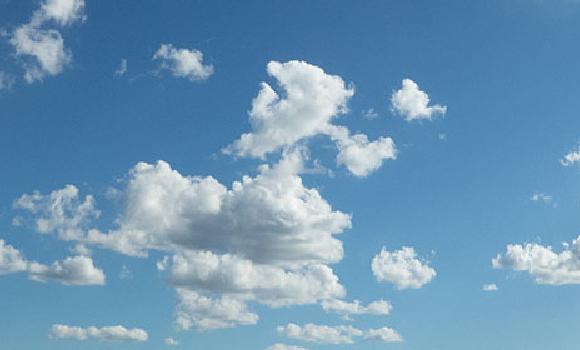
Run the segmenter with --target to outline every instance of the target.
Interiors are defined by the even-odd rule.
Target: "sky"
[[[244,349],[251,350],[386,349],[416,350],[503,349],[577,349],[580,342],[580,120],[577,115],[580,3],[572,0],[406,1],[224,1],[0,0],[0,277],[0,349]]]

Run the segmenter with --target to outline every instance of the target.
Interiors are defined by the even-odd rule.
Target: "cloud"
[[[186,78],[192,81],[208,79],[213,73],[214,69],[212,65],[205,65],[203,62],[203,54],[201,51],[194,49],[175,49],[172,44],[162,44],[153,57],[154,60],[160,60],[160,68],[170,70],[174,76],[179,77]]]
[[[322,344],[353,344],[356,337],[361,337],[365,340],[376,341],[387,343],[403,342],[402,336],[392,329],[386,327],[378,329],[371,329],[364,331],[348,325],[328,326],[324,325],[308,324],[301,326],[291,323],[287,325],[277,327],[278,334],[287,336],[288,338]]]
[[[530,198],[531,201],[544,203],[544,204],[548,205],[552,205],[553,207],[557,207],[557,203],[553,201],[553,196],[548,194],[538,192],[534,192]]]
[[[538,244],[528,243],[524,245],[516,244],[511,244],[507,245],[505,255],[499,254],[491,260],[493,268],[508,268],[517,271],[525,271],[531,275],[537,284],[557,285],[580,284],[580,236],[573,241],[571,245],[564,243],[563,250],[559,253],[554,252],[551,246],[545,246]]]
[[[498,288],[496,284],[484,284],[482,288],[483,291],[489,292],[493,292],[498,291]]]
[[[374,109],[375,108],[368,108],[370,109],[363,110],[362,113],[363,118],[366,119],[370,120],[378,118],[379,115],[378,114]]]
[[[231,328],[241,325],[252,325],[257,323],[259,316],[248,311],[246,303],[239,299],[229,296],[225,296],[215,299],[203,296],[194,291],[183,289],[177,289],[177,293],[179,302],[177,309],[177,315],[176,322],[179,329],[186,330],[193,328],[205,330]]]
[[[385,343],[394,343],[403,342],[403,337],[394,330],[390,328],[385,327],[378,329],[370,329],[365,332],[364,337],[365,340],[370,340],[377,341]]]
[[[57,233],[58,237],[63,240],[81,240],[86,230],[86,226],[90,223],[92,219],[99,217],[100,212],[95,206],[94,198],[90,195],[81,200],[79,193],[78,188],[72,185],[67,185],[64,188],[52,191],[50,194],[44,195],[36,191],[31,194],[24,194],[13,203],[13,207],[29,213],[34,218],[35,228],[37,232],[45,234],[52,233]]]
[[[374,275],[378,282],[389,282],[394,284],[396,288],[400,290],[405,289],[417,289],[430,282],[436,275],[436,271],[425,262],[417,258],[418,257],[413,247],[403,247],[402,249],[390,252],[383,247],[380,253],[373,258],[371,266]]]
[[[171,277],[171,282],[177,286],[187,288],[235,296],[242,299],[256,300],[261,303],[276,307],[291,305],[311,304],[323,300],[344,296],[345,292],[331,268],[325,265],[313,264],[303,268],[287,271],[279,267],[266,264],[256,264],[249,260],[230,255],[216,255],[210,252],[185,252],[184,254],[174,256]]]
[[[21,252],[10,245],[6,244],[4,240],[0,239],[0,276],[6,274],[19,272],[26,271],[28,264],[27,260],[22,256]]]
[[[383,159],[395,159],[395,145],[391,138],[382,137],[374,141],[369,141],[367,136],[363,134],[352,135],[346,127],[334,125],[333,120],[348,111],[347,102],[354,94],[354,88],[346,86],[340,76],[327,74],[320,68],[302,61],[291,61],[284,63],[272,61],[267,64],[267,73],[274,78],[284,93],[280,96],[269,84],[263,82],[259,92],[252,102],[252,108],[249,113],[252,132],[242,134],[240,138],[230,145],[223,149],[224,153],[245,157],[264,158],[267,154],[291,147],[302,141],[318,135],[327,135],[336,143],[339,150],[337,164],[346,166],[354,175],[364,177],[381,166]]]
[[[61,262],[57,261],[49,265],[45,265],[32,262],[28,268],[28,275],[31,280],[43,282],[52,281],[57,281],[67,285],[105,285],[105,275],[103,271],[95,267],[91,258],[86,256],[76,256],[67,258]]]
[[[322,344],[350,344],[354,343],[353,338],[355,336],[362,336],[364,332],[349,325],[331,326],[311,324],[306,324],[303,326],[291,323],[285,326],[278,326],[277,330],[280,335],[284,335],[289,338]]]
[[[266,348],[266,350],[309,350],[303,347],[290,345],[289,345],[278,343],[276,344],[274,344]]]
[[[168,337],[164,339],[164,341],[165,345],[170,346],[175,346],[179,345],[179,342],[173,338],[172,337]]]
[[[120,325],[98,328],[93,326],[85,328],[60,324],[54,324],[49,337],[53,339],[72,339],[82,341],[90,339],[94,339],[102,341],[131,341],[144,342],[148,340],[148,334],[145,330],[138,328],[128,329]]]
[[[444,115],[447,110],[447,106],[437,105],[429,106],[429,96],[424,91],[420,90],[418,85],[412,79],[404,79],[402,82],[402,88],[396,91],[394,91],[391,97],[391,106],[394,111],[404,117],[406,121],[430,119],[437,115]]]
[[[85,5],[84,0],[46,0],[33,14],[30,22],[17,27],[12,34],[10,42],[15,49],[18,56],[30,57],[32,60],[25,62],[25,80],[29,83],[41,80],[47,75],[56,75],[62,72],[66,66],[72,62],[72,54],[65,48],[63,39],[59,31],[53,28],[47,28],[51,23],[63,26],[69,25],[85,18],[83,13]]]
[[[334,299],[322,301],[322,308],[327,312],[332,312],[341,315],[345,319],[350,319],[350,315],[386,315],[390,314],[392,307],[388,301],[382,300],[374,301],[365,306],[356,300],[350,303],[342,300]]]
[[[69,257],[62,261],[56,261],[50,265],[46,265],[27,260],[20,251],[5,243],[5,241],[0,239],[0,275],[21,272],[26,272],[30,280],[41,282],[55,281],[68,285],[104,285],[105,281],[105,275],[103,271],[94,266],[93,261],[90,257],[82,256]]]
[[[115,74],[117,76],[122,76],[126,73],[128,68],[128,64],[127,59],[123,58],[120,63],[119,67],[116,69]]]
[[[564,166],[570,166],[575,164],[580,161],[580,146],[575,150],[573,150],[566,154],[560,161],[560,163]]]
[[[369,142],[368,137],[364,134],[347,135],[347,129],[343,129],[333,134],[332,138],[336,140],[339,151],[337,158],[337,165],[345,165],[352,174],[359,177],[364,177],[380,168],[384,160],[392,159],[396,159],[397,150],[394,142],[391,138],[379,137],[376,141]]]

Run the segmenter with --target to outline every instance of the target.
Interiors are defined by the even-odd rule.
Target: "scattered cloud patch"
[[[84,12],[85,4],[84,0],[45,0],[33,14],[30,22],[17,27],[11,35],[10,42],[16,51],[17,56],[21,56],[29,59],[24,61],[25,73],[24,78],[29,83],[42,80],[47,75],[56,75],[61,73],[72,60],[72,54],[65,47],[61,33],[56,29],[49,27],[54,25],[67,26],[85,18]]]
[[[377,341],[385,343],[394,343],[403,341],[402,336],[392,329],[386,327],[378,329],[371,329],[364,331],[348,325],[329,326],[325,325],[307,324],[302,326],[290,323],[285,326],[278,326],[277,331],[279,335],[283,335],[289,338],[309,342],[321,344],[353,344],[356,338],[362,337],[363,340]]]
[[[418,258],[414,248],[410,247],[404,247],[401,249],[390,252],[383,247],[380,253],[373,258],[371,266],[372,271],[378,282],[388,282],[394,284],[396,288],[400,290],[407,289],[416,289],[420,288],[431,281],[436,275],[436,271],[423,260]]]
[[[266,350],[309,350],[303,347],[290,345],[289,345],[278,343],[276,344],[274,344],[266,348]]]
[[[13,76],[3,71],[0,71],[0,91],[4,90],[8,90],[11,89],[15,82],[15,80]]]
[[[165,345],[170,346],[175,346],[179,345],[179,342],[173,338],[172,337],[168,337],[164,339],[164,341]]]
[[[499,254],[491,260],[493,268],[507,268],[517,271],[524,271],[534,278],[535,282],[539,284],[554,285],[561,285],[580,284],[580,236],[570,244],[564,243],[562,252],[555,252],[551,246],[545,246],[534,243],[528,243],[524,245],[516,244],[507,245],[505,254]]]
[[[572,150],[565,155],[560,161],[560,163],[564,166],[571,166],[575,164],[580,161],[580,145],[574,150]]]
[[[363,109],[362,114],[363,118],[366,119],[370,120],[377,119],[379,115],[378,114],[374,109],[375,108],[369,108],[364,110]]]
[[[100,328],[92,326],[85,328],[60,324],[54,324],[49,337],[52,339],[72,339],[82,341],[93,339],[101,341],[129,341],[144,342],[148,340],[148,334],[145,330],[138,328],[129,329],[120,325],[112,326],[107,326]]]
[[[364,332],[364,339],[386,343],[398,343],[403,341],[403,337],[399,333],[392,329],[387,327],[376,329],[370,329]]]
[[[337,164],[344,165],[356,176],[364,177],[378,168],[385,159],[395,159],[396,149],[393,140],[386,136],[370,142],[365,134],[352,135],[346,127],[333,124],[334,119],[348,111],[347,102],[354,94],[354,89],[346,85],[340,76],[328,74],[320,68],[302,61],[291,61],[284,63],[272,61],[267,64],[267,71],[277,82],[284,94],[280,95],[266,82],[262,83],[260,91],[253,101],[249,116],[252,132],[242,134],[240,138],[230,145],[223,149],[224,153],[244,157],[264,158],[267,154],[292,147],[299,143],[318,135],[329,136],[336,144],[339,150]]]
[[[117,76],[124,76],[128,69],[128,64],[127,59],[123,58],[120,63],[118,67],[115,72],[116,77]]]
[[[546,205],[551,205],[549,206],[557,207],[557,203],[554,200],[552,195],[547,194],[539,192],[535,192],[531,195],[530,199],[531,201],[536,202],[542,203]]]
[[[205,80],[209,78],[213,74],[214,70],[213,65],[207,65],[203,63],[203,54],[201,51],[194,49],[180,49],[174,48],[172,44],[162,44],[153,57],[153,60],[157,60],[160,61],[160,68],[168,70],[176,77],[186,78],[192,81]]]
[[[447,107],[442,105],[429,105],[430,99],[427,93],[419,89],[419,86],[412,79],[404,79],[402,82],[402,88],[393,92],[391,99],[391,106],[394,111],[405,118],[406,121],[421,120],[430,120],[437,115],[443,115],[447,112]]]
[[[488,292],[493,292],[498,291],[498,288],[496,284],[485,284],[482,286],[482,290]]]
[[[388,301],[382,300],[373,301],[366,306],[360,303],[357,299],[352,302],[348,302],[336,299],[331,300],[326,300],[322,302],[322,308],[327,312],[332,312],[341,315],[345,319],[349,320],[351,315],[386,315],[390,314],[392,307]]]

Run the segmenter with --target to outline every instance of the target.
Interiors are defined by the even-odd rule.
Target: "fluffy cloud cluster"
[[[380,300],[374,301],[365,306],[356,300],[350,303],[342,300],[334,299],[322,301],[322,308],[327,312],[331,312],[339,314],[345,319],[350,319],[350,315],[386,315],[390,314],[392,307],[390,303],[384,300]]]
[[[265,349],[268,350],[306,350],[308,349],[299,346],[295,346],[278,343],[272,345]]]
[[[398,290],[407,289],[417,289],[430,282],[436,275],[436,271],[425,262],[418,258],[414,248],[410,247],[404,247],[401,249],[390,252],[383,247],[380,253],[373,258],[371,266],[373,274],[379,282],[389,282],[395,285]]]
[[[534,278],[536,283],[540,284],[555,285],[580,284],[580,236],[573,241],[571,245],[565,243],[563,250],[558,253],[553,250],[551,246],[545,246],[538,244],[528,243],[524,245],[517,244],[513,245],[508,245],[504,254],[498,254],[492,261],[493,268],[509,268],[516,271],[526,271]]]
[[[386,327],[379,329],[371,329],[364,331],[348,325],[330,326],[325,325],[307,324],[302,326],[291,323],[285,326],[278,326],[277,330],[280,335],[284,335],[290,338],[310,342],[322,344],[353,344],[355,337],[362,337],[366,340],[373,340],[387,343],[403,341],[403,338],[394,330]]]
[[[336,163],[346,166],[355,176],[365,176],[379,168],[384,159],[394,159],[396,155],[395,144],[391,138],[380,138],[375,141],[369,141],[367,136],[363,134],[351,135],[348,129],[332,124],[334,119],[347,111],[347,102],[354,94],[354,89],[346,86],[341,77],[327,74],[320,68],[302,61],[291,61],[284,63],[272,61],[267,66],[267,73],[274,78],[284,92],[283,98],[268,84],[263,82],[260,91],[252,103],[252,108],[249,113],[252,132],[244,134],[231,145],[224,149],[225,153],[240,156],[263,158],[268,154],[292,146],[301,141],[319,135],[327,135],[336,143],[339,151]]]
[[[485,284],[482,286],[482,290],[488,292],[493,292],[498,291],[498,288],[496,284]]]
[[[107,326],[100,328],[92,326],[85,328],[60,324],[54,324],[49,336],[53,339],[72,339],[82,341],[90,339],[94,339],[102,341],[132,341],[143,342],[148,340],[148,334],[145,330],[138,328],[128,329],[120,325],[112,326]]]
[[[37,232],[45,234],[50,233],[57,233],[58,237],[63,240],[78,240],[82,239],[87,226],[92,220],[100,215],[100,211],[96,209],[93,197],[89,195],[83,199],[79,198],[79,189],[72,185],[67,185],[64,188],[52,191],[49,195],[44,195],[38,192],[23,195],[14,202],[13,207],[20,210],[30,213],[34,218],[35,227]],[[20,221],[16,219],[16,224]]]
[[[174,76],[179,77],[186,78],[193,81],[198,80],[206,80],[212,75],[214,70],[212,65],[207,65],[203,63],[203,54],[200,50],[179,49],[175,48],[170,44],[162,44],[153,57],[154,60],[160,60],[160,68],[169,70]]]
[[[183,289],[177,289],[177,293],[179,302],[177,309],[177,317],[176,322],[179,329],[186,330],[193,328],[204,330],[230,328],[242,325],[252,325],[257,323],[258,319],[258,315],[249,311],[245,302],[237,298],[228,296],[222,296],[218,298],[212,298],[201,295],[194,291]]]
[[[447,110],[447,106],[437,105],[429,106],[430,99],[427,93],[419,89],[419,87],[412,79],[404,79],[402,82],[402,88],[393,92],[391,99],[392,109],[403,117],[408,121],[430,119],[437,115],[444,115]]]
[[[53,28],[48,28],[51,24],[66,26],[84,18],[83,14],[85,5],[84,0],[45,0],[32,16],[30,22],[20,26],[15,29],[10,40],[18,55],[33,58],[25,63],[25,80],[30,83],[42,79],[47,75],[56,75],[62,72],[65,66],[72,62],[72,55],[64,46],[64,41],[59,31]]]
[[[566,154],[560,161],[563,166],[570,166],[575,164],[580,161],[580,146],[575,150],[573,150]]]
[[[26,272],[31,280],[42,282],[54,281],[69,285],[104,285],[105,281],[105,273],[100,269],[95,267],[91,258],[86,256],[79,256],[69,257],[62,261],[57,261],[49,265],[41,264],[33,261],[29,261],[22,255],[20,251],[5,243],[5,241],[0,239],[0,275],[4,274],[20,272]]]

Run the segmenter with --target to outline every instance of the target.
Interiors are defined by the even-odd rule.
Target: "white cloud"
[[[310,342],[322,344],[353,344],[356,337],[361,337],[365,340],[378,341],[386,343],[403,342],[402,336],[392,329],[386,327],[378,329],[371,329],[364,331],[351,326],[340,325],[336,326],[331,326],[311,324],[306,324],[301,326],[291,323],[285,326],[277,326],[278,335],[284,335],[290,338]]]
[[[350,315],[386,315],[390,314],[392,307],[388,301],[382,300],[374,301],[365,306],[356,300],[350,303],[342,300],[333,299],[323,301],[322,304],[323,309],[327,312],[331,312],[339,314],[345,319],[350,319]]]
[[[438,114],[443,115],[446,113],[448,107],[440,105],[435,105],[429,106],[429,96],[424,91],[420,90],[418,85],[412,79],[404,79],[402,82],[402,88],[396,91],[394,91],[391,97],[391,102],[393,110],[402,116],[408,121],[425,119],[429,120]]]
[[[56,261],[50,265],[46,265],[27,260],[20,251],[10,245],[6,244],[4,240],[0,239],[0,275],[19,272],[26,272],[29,279],[40,282],[56,281],[68,285],[104,285],[105,281],[105,275],[102,270],[94,266],[93,261],[90,257],[82,256],[69,257],[62,261]]]
[[[63,262],[56,261],[50,265],[45,265],[32,262],[29,264],[28,271],[29,279],[42,282],[53,281],[57,281],[67,285],[105,285],[105,273],[100,269],[95,267],[91,258],[84,256],[67,257]]]
[[[353,337],[363,335],[364,332],[349,325],[347,326],[342,325],[336,326],[331,326],[311,324],[306,324],[302,326],[291,323],[285,326],[278,326],[277,330],[280,335],[284,335],[289,338],[294,339],[323,344],[354,344]]]
[[[370,109],[363,110],[362,113],[363,118],[370,120],[378,118],[379,115],[378,114],[374,109],[375,108],[368,108]]]
[[[92,220],[100,215],[100,211],[96,209],[93,197],[89,195],[81,200],[78,189],[72,185],[67,185],[64,188],[52,191],[49,195],[44,195],[38,192],[23,195],[14,202],[14,208],[28,212],[34,217],[35,227],[38,232],[44,234],[56,232],[61,240],[78,240],[82,239],[87,226]]]
[[[128,64],[127,59],[123,58],[121,61],[119,66],[115,72],[115,75],[118,76],[122,76],[126,73],[128,68]]]
[[[572,242],[571,246],[565,242],[562,252],[555,253],[551,246],[545,246],[538,244],[528,243],[524,245],[516,244],[511,244],[507,245],[505,255],[499,254],[491,261],[494,268],[509,268],[516,271],[526,271],[534,278],[536,283],[540,284],[555,285],[580,284],[580,236]]]
[[[382,342],[387,343],[394,343],[403,342],[403,337],[394,330],[390,328],[385,327],[378,329],[370,329],[365,331],[364,338],[366,340],[370,340]]]
[[[314,264],[298,270],[295,269],[288,271],[276,266],[264,264],[254,264],[251,260],[243,259],[230,255],[216,255],[210,252],[185,252],[184,254],[174,256],[171,277],[171,282],[180,287],[185,287],[195,290],[202,290],[236,296],[243,299],[251,299],[276,307],[290,305],[310,304],[322,300],[344,296],[345,292],[331,268],[325,265]]]
[[[28,263],[24,257],[22,256],[21,252],[10,245],[6,244],[4,240],[0,239],[0,275],[12,273],[25,271],[28,267]]]
[[[112,326],[108,326],[100,328],[92,326],[85,328],[60,324],[54,324],[49,337],[53,339],[73,339],[83,341],[90,339],[94,339],[102,341],[132,341],[143,342],[148,340],[148,334],[145,330],[138,328],[128,329],[120,325]]]
[[[346,128],[332,123],[336,117],[348,111],[347,102],[354,94],[354,88],[346,86],[341,77],[327,74],[320,68],[302,61],[291,61],[284,63],[272,61],[267,64],[267,73],[273,77],[284,92],[282,97],[268,84],[263,82],[257,96],[253,101],[249,115],[252,132],[244,134],[230,146],[223,149],[224,153],[247,157],[263,158],[270,153],[291,147],[302,141],[318,135],[330,136],[340,150],[336,163],[344,165],[356,176],[365,176],[379,167],[384,159],[395,159],[395,145],[391,138],[382,137],[374,141],[369,141],[367,136],[363,134],[350,135],[350,131]]]
[[[566,154],[560,161],[560,163],[564,166],[570,166],[575,164],[580,161],[580,146],[575,150],[573,150]]]
[[[553,205],[551,206],[557,207],[557,203],[554,202],[553,197],[554,196],[547,194],[538,192],[534,192],[530,198],[531,201],[545,203],[543,204],[549,205]]]
[[[170,70],[174,76],[178,77],[187,78],[192,81],[199,80],[206,80],[212,75],[214,70],[212,65],[207,65],[203,63],[203,54],[201,51],[194,49],[175,49],[172,44],[162,44],[153,57],[154,60],[161,60],[160,66],[161,68]]]
[[[303,347],[290,345],[289,345],[278,343],[276,344],[274,344],[266,348],[266,350],[309,350]]]
[[[257,323],[259,316],[248,311],[246,303],[239,299],[228,296],[223,296],[217,299],[213,299],[209,297],[203,296],[194,291],[183,289],[177,289],[177,293],[179,301],[177,309],[177,315],[176,322],[179,329],[186,330],[193,328],[204,330],[230,328],[242,325],[252,325]]]
[[[364,177],[377,170],[382,164],[384,160],[396,159],[397,150],[394,141],[390,138],[381,137],[374,141],[370,142],[365,134],[348,135],[346,128],[338,128],[337,132],[330,136],[336,141],[339,151],[336,162],[340,165],[345,165],[352,174],[359,177]]]
[[[489,292],[493,292],[498,291],[498,288],[496,284],[484,284],[482,288],[483,291]]]
[[[417,289],[430,282],[436,275],[436,271],[425,262],[418,258],[414,248],[410,247],[403,247],[402,249],[390,252],[383,247],[380,253],[373,258],[371,266],[373,273],[379,282],[389,282],[394,284],[396,288],[400,290],[409,288],[413,289]]]
[[[32,16],[30,22],[17,27],[12,34],[10,42],[15,49],[18,56],[25,56],[33,59],[25,63],[25,80],[29,83],[40,80],[47,75],[56,75],[62,72],[67,65],[72,62],[72,55],[64,46],[64,41],[59,31],[53,28],[46,28],[50,21],[54,21],[61,26],[69,25],[76,21],[84,18],[83,14],[85,5],[84,0],[46,0]]]
[[[179,342],[173,338],[172,337],[168,337],[164,339],[164,341],[165,345],[170,346],[175,346],[179,345]]]

